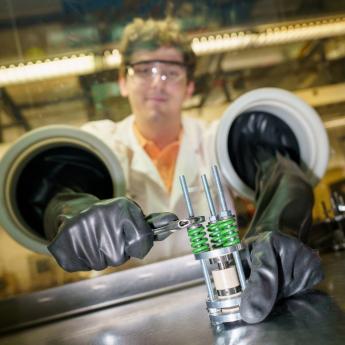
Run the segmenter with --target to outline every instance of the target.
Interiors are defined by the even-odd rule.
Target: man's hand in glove
[[[163,226],[177,219],[176,215],[169,213],[158,213],[145,217],[141,209],[135,202],[124,197],[100,201],[89,195],[62,193],[48,206],[45,216],[46,220],[45,229],[54,228],[51,219],[57,222],[58,232],[47,248],[55,258],[60,266],[67,271],[102,270],[109,266],[117,266],[127,261],[130,257],[143,258],[150,250],[153,245],[153,233],[152,229]],[[65,196],[68,200],[64,201]]]
[[[262,232],[248,247],[252,246],[251,255],[251,271],[245,291],[242,294],[240,310],[243,320],[249,323],[256,323],[260,322],[266,318],[273,308],[275,302],[282,298],[285,298],[308,289],[320,282],[323,278],[319,256],[311,249],[295,238],[278,231],[272,232]]]
[[[277,157],[261,162],[256,184],[256,212],[245,237],[251,252],[251,270],[246,288],[242,295],[240,310],[243,319],[249,323],[256,323],[265,319],[271,311],[276,301],[282,298],[288,297],[312,287],[321,281],[323,277],[319,256],[310,248],[304,245],[302,241],[307,239],[308,232],[311,222],[311,212],[313,205],[313,191],[304,174],[294,162],[279,155]]]

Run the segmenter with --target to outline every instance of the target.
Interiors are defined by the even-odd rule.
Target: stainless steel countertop
[[[208,315],[205,309],[206,288],[203,284],[195,286],[185,287],[168,292],[161,291],[154,295],[116,305],[48,323],[43,324],[5,334],[0,338],[0,345],[14,344],[65,345],[89,344],[96,345],[150,344],[159,345],[186,344],[190,345],[214,344],[218,345],[233,344],[253,344],[257,345],[264,344],[303,344],[308,345],[345,344],[345,252],[324,255],[323,259],[326,278],[323,283],[314,290],[296,297],[288,299],[279,303],[266,321],[256,325],[248,325],[242,322],[226,325],[224,329],[217,331],[210,326]]]

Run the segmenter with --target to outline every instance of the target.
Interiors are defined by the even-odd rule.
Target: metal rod
[[[222,210],[223,211],[228,211],[228,209],[224,195],[224,192],[221,183],[221,181],[217,166],[215,165],[213,166],[212,167],[212,172],[216,183],[217,189],[221,204]]]
[[[182,175],[178,177],[181,185],[185,201],[188,211],[189,216],[190,218],[194,217],[194,213],[188,190],[188,188],[185,177],[186,176]]]
[[[239,253],[238,251],[235,251],[231,254],[233,254],[234,259],[238,275],[238,277],[240,281],[240,286],[241,284],[242,291],[244,291],[246,284],[245,274],[244,273],[242,264]]]
[[[208,204],[210,211],[211,216],[216,216],[216,212],[213,200],[211,195],[209,186],[206,175],[205,174],[201,176],[202,181]]]
[[[208,294],[210,301],[214,301],[215,299],[212,283],[210,278],[206,263],[205,264],[204,260],[200,260],[202,269],[204,276],[207,288]]]

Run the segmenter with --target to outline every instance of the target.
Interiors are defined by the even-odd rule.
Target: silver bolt
[[[188,211],[189,217],[190,218],[194,217],[194,213],[188,190],[188,188],[185,177],[186,176],[182,175],[178,177],[181,185],[184,197]]]
[[[210,190],[207,179],[206,175],[205,174],[201,176],[202,181],[208,204],[210,211],[211,216],[212,218],[216,217],[216,212],[213,200],[211,195]]]
[[[215,166],[212,166],[212,171],[216,184],[217,189],[221,204],[222,211],[228,211],[228,209],[224,195],[224,192],[221,183],[221,181],[217,166],[213,165]]]

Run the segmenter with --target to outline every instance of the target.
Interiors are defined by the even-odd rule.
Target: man
[[[109,145],[121,162],[125,174],[127,189],[127,196],[138,204],[146,215],[157,212],[171,211],[181,218],[187,217],[187,213],[178,179],[180,175],[185,175],[187,181],[194,210],[196,215],[210,215],[205,199],[200,174],[209,173],[212,165],[216,163],[214,146],[217,123],[209,124],[196,119],[182,117],[181,111],[184,101],[192,95],[194,88],[193,76],[195,67],[195,56],[189,43],[182,37],[173,21],[158,21],[137,19],[125,29],[121,47],[123,57],[120,72],[119,83],[122,95],[129,98],[133,114],[117,124],[108,120],[92,122],[84,125],[83,129],[97,136]],[[157,242],[145,258],[145,263],[184,254],[190,254],[191,250],[186,232],[182,231],[164,241]],[[227,195],[228,205],[231,205],[231,196]],[[216,189],[212,187],[214,194]],[[51,225],[45,227],[51,229]]]
[[[209,172],[211,165],[215,163],[214,147],[216,123],[209,125],[202,121],[190,118],[183,118],[181,113],[183,102],[192,95],[194,88],[193,78],[195,66],[195,57],[189,43],[181,36],[173,21],[157,21],[136,19],[124,32],[121,48],[123,58],[120,69],[119,83],[122,96],[129,98],[133,114],[120,123],[116,123],[106,120],[87,124],[82,127],[107,142],[123,163],[128,187],[128,195],[138,202],[145,214],[159,211],[170,210],[184,218],[186,214],[178,178],[183,173],[191,187],[192,199],[197,213],[206,212],[206,207],[199,196],[202,191],[200,176],[202,172]]]
[[[125,29],[122,44],[122,63],[119,82],[122,95],[129,99],[134,114],[117,124],[107,120],[86,124],[84,129],[98,136],[112,148],[122,164],[125,173],[129,197],[99,201],[95,196],[83,193],[65,184],[49,204],[45,212],[45,229],[52,241],[48,248],[61,266],[70,271],[94,269],[102,269],[110,265],[120,265],[131,257],[144,258],[149,261],[190,253],[189,241],[184,231],[153,245],[152,229],[166,224],[176,218],[175,214],[154,212],[172,211],[180,217],[187,217],[178,180],[179,175],[185,175],[190,188],[192,202],[196,215],[208,215],[208,210],[202,192],[200,174],[207,172],[215,161],[214,139],[217,122],[210,125],[195,119],[181,118],[182,103],[192,95],[194,87],[192,79],[195,65],[195,57],[190,47],[172,21],[136,20]],[[278,155],[270,148],[269,152],[259,153],[265,159],[258,161],[259,173],[257,188],[257,210],[249,231],[248,245],[251,249],[251,270],[247,288],[243,294],[241,309],[242,317],[249,322],[259,322],[267,316],[277,299],[289,296],[312,286],[322,278],[319,259],[315,253],[298,240],[308,222],[313,201],[312,190],[299,168],[290,160]],[[293,212],[296,203],[298,212]]]

